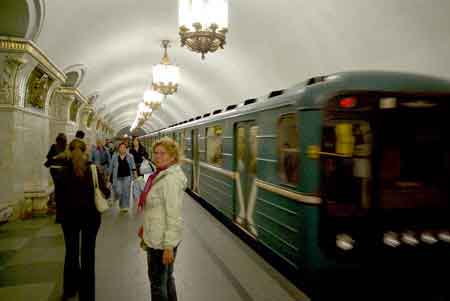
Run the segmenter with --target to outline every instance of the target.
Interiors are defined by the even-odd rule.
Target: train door
[[[254,121],[238,122],[235,127],[235,148],[236,152],[235,161],[236,181],[234,199],[234,212],[235,222],[247,231],[253,236],[257,235],[256,227],[253,220],[254,206],[255,208],[257,191],[256,184],[256,162],[258,145],[257,144],[257,139],[258,127]]]
[[[199,172],[200,174],[199,167],[199,138],[198,140],[199,131],[198,129],[194,129],[193,131],[192,129],[192,144],[193,142],[192,149],[192,156],[193,160],[192,169],[192,190],[197,193],[199,193]]]

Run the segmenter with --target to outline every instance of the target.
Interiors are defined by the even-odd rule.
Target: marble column
[[[46,105],[49,96],[57,86],[65,80],[64,74],[30,41],[21,39],[0,37],[0,124],[2,133],[0,137],[0,184],[2,188],[0,192],[0,217],[5,207],[12,212],[12,218],[21,217],[31,217],[34,208],[37,212],[45,210],[45,204],[48,197],[48,170],[43,166],[49,143],[49,122]]]
[[[50,137],[49,135],[50,144],[55,143],[56,136],[60,133],[64,133],[68,136],[75,136],[74,127],[69,122],[69,108],[72,103],[75,99],[75,95],[67,94],[60,93],[60,90],[56,90],[51,99],[49,108],[50,126]]]

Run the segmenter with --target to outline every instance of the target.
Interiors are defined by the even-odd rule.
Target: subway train
[[[178,142],[184,155],[183,167],[189,182],[189,193],[200,201],[231,229],[316,300],[355,296],[359,300],[399,298],[410,296],[425,300],[448,300],[447,284],[436,274],[441,269],[449,280],[450,234],[450,211],[449,190],[450,168],[450,140],[445,124],[450,116],[450,82],[445,79],[420,74],[386,71],[350,71],[312,78],[284,90],[273,91],[267,95],[184,121],[140,137],[147,149],[159,138],[169,136]]]

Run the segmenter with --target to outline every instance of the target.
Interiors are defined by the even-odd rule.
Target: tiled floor
[[[175,274],[179,300],[213,300],[217,301],[242,300],[272,301],[309,300],[273,269],[247,246],[238,239],[193,200],[186,196],[185,203],[185,228],[183,241],[179,248],[175,268]],[[12,223],[0,226],[0,301],[43,300],[60,300],[64,252],[64,243],[60,226],[53,223],[53,216]],[[97,239],[96,260],[96,293],[98,301],[123,300],[150,300],[149,286],[145,253],[139,248],[136,233],[142,217],[132,213],[126,214],[112,210],[103,216],[102,223]]]

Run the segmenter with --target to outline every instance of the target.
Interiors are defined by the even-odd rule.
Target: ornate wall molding
[[[28,26],[25,38],[31,40],[36,41],[39,36],[43,26],[46,14],[45,0],[26,0],[28,9]]]
[[[87,66],[82,64],[75,64],[77,65],[72,65],[64,69],[64,74],[65,72],[67,80],[64,86],[67,87],[73,88],[77,88],[80,86],[84,79],[86,75],[87,71]],[[72,77],[75,76],[75,78]]]
[[[91,112],[93,112],[92,106],[88,104],[85,103],[79,108],[77,116],[77,122],[82,129],[88,129],[87,122],[88,114]]]
[[[31,73],[28,79],[27,84],[25,102],[25,106],[34,108],[43,111],[49,111],[45,106],[47,102],[50,86],[52,86],[55,81],[49,78],[47,74],[36,67]]]
[[[94,106],[90,102],[88,98],[81,94],[79,90],[75,88],[64,87],[60,86],[55,90],[55,94],[65,95],[69,95],[74,97],[73,101],[69,103],[68,107],[69,113],[68,121],[76,125],[85,130],[89,130],[94,131],[98,133],[105,127],[112,132],[112,131],[107,122],[106,122],[99,117],[95,111]],[[88,117],[91,112],[97,117],[90,123],[92,123],[90,127],[87,125]],[[70,111],[72,111],[72,117],[71,115]],[[96,93],[90,95],[95,95]],[[101,127],[98,125],[101,124]]]
[[[20,103],[20,82],[19,80],[23,67],[27,64],[27,60],[25,58],[18,56],[8,55],[3,58],[3,63],[0,62],[0,104],[8,104],[12,105]]]
[[[36,116],[38,116],[44,119],[49,119],[50,117],[46,114],[42,112],[20,106],[15,106],[0,104],[0,111],[13,112],[21,111],[22,112]]]
[[[55,92],[57,93],[69,95],[73,95],[74,96],[82,102],[87,104],[88,103],[88,99],[83,95],[81,93],[77,88],[63,87],[58,87]]]
[[[46,73],[48,73],[51,78],[59,80],[62,83],[66,81],[66,75],[51,61],[49,57],[44,54],[32,41],[18,38],[0,36],[0,52],[16,53],[20,53],[27,54],[34,58],[43,68]]]

